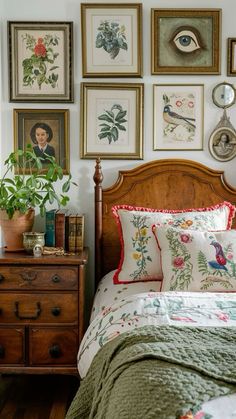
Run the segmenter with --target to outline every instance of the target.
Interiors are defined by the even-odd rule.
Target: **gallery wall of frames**
[[[167,158],[187,158],[225,171],[229,183],[236,186],[236,109],[234,97],[229,106],[218,106],[212,98],[214,87],[222,83],[229,84],[235,96],[236,57],[235,0],[218,0],[217,7],[214,0],[208,0],[201,4],[195,0],[146,0],[142,2],[107,2],[84,2],[60,0],[60,2],[41,0],[40,4],[27,0],[11,0],[8,5],[3,0],[0,4],[1,20],[1,107],[0,111],[1,133],[1,165],[10,151],[19,148],[24,148],[33,141],[31,133],[35,124],[42,122],[51,128],[50,144],[65,173],[71,172],[79,187],[78,194],[71,196],[71,207],[85,214],[86,220],[85,242],[93,249],[93,173],[96,156],[102,157],[105,177],[105,186],[109,186],[116,178],[118,170],[134,167],[139,162]],[[217,136],[219,120],[223,123]]]

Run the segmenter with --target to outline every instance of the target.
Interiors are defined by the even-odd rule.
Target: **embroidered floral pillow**
[[[204,231],[184,230],[162,227],[155,230],[155,226],[153,230],[161,253],[161,262],[163,274],[163,279],[161,291],[211,291],[215,292],[222,291],[236,291],[236,230],[215,232],[209,231]]]
[[[157,227],[162,226],[172,226],[176,228],[204,230],[223,230],[230,229],[235,210],[234,206],[227,202],[207,208],[192,209],[180,211],[161,210],[123,205],[115,206],[112,209],[117,222],[120,234],[121,248],[121,256],[119,266],[114,275],[114,283],[127,283],[141,281],[162,280],[162,274],[160,262],[160,252],[156,252],[156,245],[154,237],[152,233],[152,225],[156,224]]]

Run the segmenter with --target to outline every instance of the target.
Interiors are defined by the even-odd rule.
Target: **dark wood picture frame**
[[[236,38],[228,38],[227,43],[227,75],[230,76],[236,76]]]
[[[11,102],[73,102],[73,22],[42,22],[8,21],[8,28],[9,81],[9,98]]]
[[[14,127],[14,145],[15,149],[25,149],[28,143],[34,146],[32,147],[37,147],[36,133],[36,129],[40,128],[41,131],[46,131],[49,136],[48,141],[50,148],[55,155],[56,162],[63,168],[63,174],[69,174],[69,109],[13,109]],[[50,154],[46,149],[45,153]]]

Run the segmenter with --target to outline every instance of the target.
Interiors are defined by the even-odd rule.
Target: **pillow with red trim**
[[[163,276],[161,291],[187,291],[192,292],[196,291],[229,292],[236,291],[236,230],[220,231],[216,232],[210,231],[182,230],[169,227],[162,227],[156,229],[154,225],[153,231],[156,238],[161,255],[161,261]]]
[[[119,230],[121,246],[121,255],[118,269],[116,271],[113,279],[115,284],[122,283],[130,283],[139,281],[162,280],[162,274],[160,262],[160,252],[156,252],[156,246],[155,239],[152,233],[152,225],[156,224],[157,227],[164,226],[171,226],[176,228],[200,230],[223,230],[230,229],[235,212],[235,207],[231,204],[227,202],[222,203],[211,207],[204,208],[181,210],[162,210],[124,205],[113,206],[112,210],[117,222]]]

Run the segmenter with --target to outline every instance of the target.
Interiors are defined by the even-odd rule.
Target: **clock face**
[[[234,86],[228,83],[220,83],[213,89],[212,96],[214,104],[219,107],[224,108],[229,107],[233,105],[235,101],[235,91]]]

